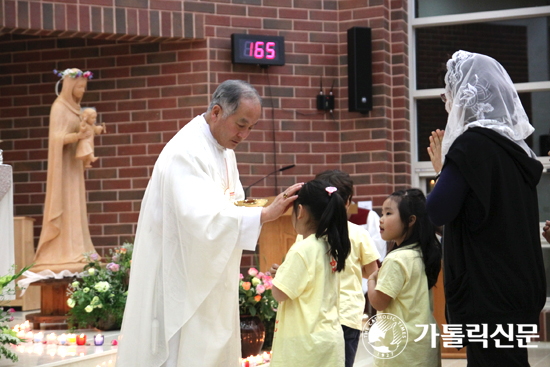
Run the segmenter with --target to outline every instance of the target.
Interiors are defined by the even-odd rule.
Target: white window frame
[[[416,90],[416,29],[438,26],[478,23],[483,22],[550,16],[550,6],[544,6],[495,11],[479,12],[418,18],[414,18],[415,10],[414,5],[416,1],[408,1],[408,12],[409,16],[408,29],[409,57],[409,94],[411,150],[411,182],[413,187],[420,187],[423,178],[435,176],[435,172],[430,162],[418,162],[417,112],[416,101],[423,99],[438,98],[444,92],[443,88],[424,89]],[[519,83],[514,84],[518,92],[533,92],[550,91],[550,81]],[[539,157],[538,160],[543,164],[545,171],[550,170],[550,157]],[[419,148],[426,149],[430,143],[426,142],[424,146]]]

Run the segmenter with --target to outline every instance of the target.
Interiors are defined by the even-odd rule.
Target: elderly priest
[[[261,98],[252,86],[243,81],[229,80],[219,85],[205,114],[196,117],[177,133],[165,147],[157,160],[141,206],[133,254],[129,293],[123,321],[117,360],[117,367],[171,367],[178,366],[225,367],[238,366],[240,354],[240,332],[238,306],[238,289],[240,262],[243,249],[254,251],[262,224],[276,219],[283,214],[295,199],[301,184],[292,186],[278,196],[270,206],[263,208],[237,207],[233,201],[244,199],[244,192],[240,181],[233,149],[247,137],[261,115]]]

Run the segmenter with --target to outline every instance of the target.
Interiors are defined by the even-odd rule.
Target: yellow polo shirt
[[[286,294],[289,298],[279,304],[273,340],[271,367],[299,367],[310,366],[343,367],[345,363],[345,351],[343,333],[339,320],[338,306],[339,294],[339,273],[333,272],[330,263],[329,244],[323,239],[316,239],[313,233],[305,239],[297,242],[290,248],[283,263],[279,268],[273,281],[274,286]]]
[[[379,253],[371,239],[369,233],[363,228],[353,223],[348,222],[349,237],[351,244],[351,249],[350,254],[346,260],[345,269],[341,274],[340,287],[340,323],[351,328],[361,330],[362,328],[362,317],[365,305],[365,299],[362,288],[362,267],[380,258]]]
[[[441,354],[439,336],[436,340],[436,348],[431,348],[431,328],[421,341],[413,342],[422,335],[423,327],[416,327],[416,325],[437,324],[433,315],[433,299],[432,290],[428,290],[427,277],[420,247],[413,248],[415,243],[392,251],[386,256],[379,272],[377,284],[375,289],[391,297],[392,299],[386,309],[377,313],[388,313],[397,316],[404,322],[408,332],[408,341],[404,350],[396,357],[389,359],[383,359],[375,358],[375,366],[382,366],[433,367],[441,366]],[[440,334],[438,327],[436,332]]]

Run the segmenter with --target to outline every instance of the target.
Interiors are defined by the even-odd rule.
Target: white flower
[[[90,305],[89,305],[85,307],[85,311],[89,313],[93,311],[94,307]]]
[[[75,306],[75,302],[74,299],[70,298],[67,301],[68,306],[71,308],[73,308]]]
[[[78,281],[74,281],[72,284],[73,288],[77,288],[80,284]]]
[[[105,292],[109,290],[110,288],[110,284],[107,282],[105,281],[101,281],[97,283],[94,286],[95,289],[100,292]]]
[[[84,293],[88,293],[90,289],[87,287],[86,286],[83,290]]]
[[[95,268],[89,268],[88,271],[89,275],[92,275],[92,277],[95,273]]]

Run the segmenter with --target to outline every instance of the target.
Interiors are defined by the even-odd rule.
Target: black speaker
[[[347,30],[348,54],[348,88],[349,112],[357,112],[366,113],[372,109],[372,58],[371,35],[371,29],[366,27],[353,27]]]

